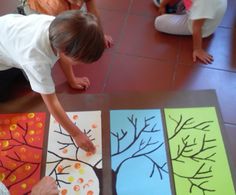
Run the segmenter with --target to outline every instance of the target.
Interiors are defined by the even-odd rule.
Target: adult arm
[[[51,94],[41,94],[42,97],[49,111],[60,125],[71,135],[78,147],[88,152],[95,153],[95,147],[89,138],[75,125],[74,124],[67,115],[63,108],[62,107],[55,93]]]
[[[193,34],[192,33],[193,40],[193,59],[194,63],[197,59],[200,59],[203,63],[208,64],[213,62],[213,56],[209,54],[205,51],[202,48],[202,27],[204,23],[205,19],[200,19],[196,20],[193,20],[192,26]]]

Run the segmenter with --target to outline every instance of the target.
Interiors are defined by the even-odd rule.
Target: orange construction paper
[[[40,171],[41,167],[43,138],[44,136],[45,121],[46,113],[20,113],[18,114],[0,114],[0,179],[6,186],[10,192],[11,195],[29,194],[32,188],[40,179]]]

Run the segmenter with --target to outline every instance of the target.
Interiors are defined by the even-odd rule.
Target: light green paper
[[[176,191],[176,195],[235,195],[235,191],[226,153],[221,133],[220,128],[215,109],[214,107],[205,107],[203,108],[190,108],[164,109],[165,115],[167,130],[169,144]]]

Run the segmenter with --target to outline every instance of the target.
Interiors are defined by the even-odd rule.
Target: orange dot
[[[93,191],[89,190],[87,193],[87,195],[93,195],[95,193]]]
[[[93,155],[93,153],[91,152],[86,152],[86,156],[88,157]]]
[[[13,131],[17,128],[17,125],[16,124],[12,124],[11,126],[10,124],[10,130]]]
[[[77,162],[77,163],[74,164],[74,168],[76,169],[80,169],[81,168],[81,164]]]
[[[35,134],[35,130],[29,130],[29,135],[34,135]]]
[[[73,187],[74,191],[79,191],[80,190],[80,186],[78,185],[76,185]]]
[[[30,138],[29,139],[30,144],[31,143],[34,142],[34,138],[32,137]]]
[[[61,194],[62,195],[66,195],[67,193],[67,189],[62,189]]]
[[[26,152],[26,148],[25,147],[21,147],[20,150],[21,153],[25,153]]]
[[[73,115],[73,119],[76,120],[78,119],[78,115]]]
[[[18,138],[19,136],[20,138],[20,133],[18,132],[14,132],[13,136]]]
[[[22,189],[26,189],[27,188],[27,184],[26,183],[22,183],[21,186]]]
[[[57,169],[58,173],[62,173],[63,169],[63,166],[62,165],[58,165]]]
[[[89,179],[88,184],[91,186],[94,182],[92,179]]]
[[[97,124],[92,124],[92,128],[94,128],[94,129],[98,127]]]
[[[41,128],[43,127],[43,124],[40,122],[39,121],[36,125],[36,127]]]
[[[16,178],[16,176],[15,175],[11,175],[9,178],[9,179],[11,182],[15,182]]]
[[[40,157],[40,155],[38,154],[34,154],[34,158],[37,159],[41,158]]]
[[[3,181],[5,178],[5,174],[4,173],[0,173],[0,181]]]
[[[82,184],[84,181],[84,179],[83,178],[79,178],[77,181]]]
[[[65,154],[69,151],[67,150],[69,149],[65,148],[61,151]]]
[[[31,170],[31,166],[29,165],[25,165],[25,170],[27,171]]]
[[[35,116],[35,114],[33,113],[28,113],[27,117],[30,118],[34,118]]]
[[[4,141],[3,140],[1,144],[3,148],[5,148],[9,146],[9,141],[5,140]]]

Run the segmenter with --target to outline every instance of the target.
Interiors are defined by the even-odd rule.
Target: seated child
[[[51,70],[55,63],[58,61],[70,85],[79,88],[88,88],[90,84],[88,78],[77,78],[73,73],[71,64],[75,65],[81,62],[86,63],[94,62],[100,58],[105,48],[104,38],[102,29],[98,22],[97,18],[93,14],[80,12],[76,10],[72,10],[63,12],[56,17],[47,15],[38,14],[34,14],[26,16],[18,14],[11,14],[0,17],[0,74],[5,76],[0,78],[0,95],[4,94],[9,85],[5,85],[5,83],[11,83],[16,71],[22,70],[25,74],[30,83],[32,90],[41,94],[42,98],[46,105],[49,111],[54,117],[68,132],[73,138],[77,145],[86,151],[95,153],[95,147],[88,137],[69,119],[61,105],[55,93],[55,86],[51,74]]]
[[[100,24],[101,24],[99,17],[99,13],[96,7],[95,0],[23,0],[24,8],[26,14],[32,13],[32,11],[38,13],[46,14],[55,16],[64,11],[73,9],[80,10],[84,7],[84,4],[88,12],[92,13],[93,14],[97,17]],[[113,42],[112,37],[109,35],[105,35],[104,34],[105,38],[106,47],[109,48],[112,46]]]
[[[179,35],[192,35],[193,41],[193,59],[194,63],[198,58],[201,61],[206,64],[213,62],[213,56],[207,53],[202,47],[202,39],[209,36],[214,33],[217,27],[220,23],[226,11],[227,5],[227,0],[183,0],[186,9],[186,13],[181,15],[175,14],[165,14],[165,11],[159,12],[162,14],[155,19],[155,27],[158,31],[170,34]],[[172,2],[177,0],[164,0],[158,5],[161,9]]]

